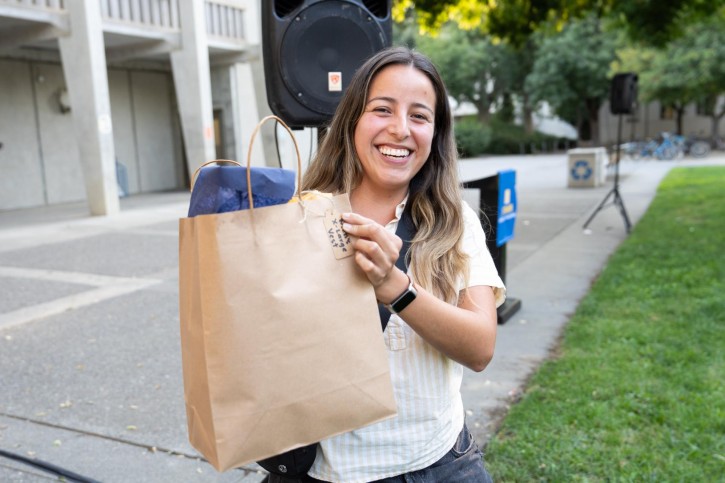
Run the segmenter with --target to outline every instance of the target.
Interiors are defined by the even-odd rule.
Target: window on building
[[[214,109],[213,112],[214,134],[216,153],[216,157],[219,159],[225,159],[226,157],[224,148],[223,137],[223,119],[222,121],[223,111],[220,109]]]
[[[696,103],[696,114],[699,116],[704,116],[708,117],[714,115],[714,108],[717,98],[712,96],[699,99]]]
[[[671,120],[675,119],[675,111],[673,107],[671,106],[667,106],[664,105],[660,106],[660,119],[665,120]]]

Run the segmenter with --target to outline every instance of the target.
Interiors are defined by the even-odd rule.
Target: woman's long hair
[[[416,282],[448,302],[456,303],[458,297],[457,288],[460,280],[468,278],[466,255],[460,250],[463,233],[462,200],[457,171],[457,154],[453,131],[451,112],[444,83],[433,63],[423,55],[402,46],[379,51],[359,68],[343,96],[315,157],[305,174],[302,189],[349,193],[360,183],[363,174],[362,165],[355,150],[354,141],[355,128],[364,111],[371,81],[385,67],[402,64],[412,66],[427,76],[434,87],[436,98],[433,140],[429,158],[411,181],[407,205],[417,232],[411,244],[409,255]]]

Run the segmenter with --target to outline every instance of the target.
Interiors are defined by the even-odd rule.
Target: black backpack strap
[[[405,263],[407,255],[411,245],[411,242],[416,232],[412,219],[408,209],[405,209],[398,223],[396,231],[396,235],[402,239],[403,243],[397,260],[395,266],[405,273],[407,273],[407,268]],[[378,303],[378,306],[382,329],[384,331],[391,315],[390,311],[382,304]]]

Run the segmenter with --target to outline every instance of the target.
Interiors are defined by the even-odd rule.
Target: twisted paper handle
[[[269,120],[275,120],[281,124],[290,135],[294,145],[297,158],[297,183],[296,196],[300,196],[301,181],[302,177],[301,158],[298,145],[295,137],[291,130],[283,120],[273,114],[262,119],[257,125],[252,133],[248,150],[247,161],[247,178],[248,194],[250,210],[253,209],[253,205],[251,179],[251,175],[250,171],[251,165],[251,155],[255,138],[262,125]]]
[[[199,166],[195,171],[192,176],[191,181],[190,191],[192,191],[199,173],[201,169],[208,165],[213,164],[228,163],[236,165],[241,167],[241,165],[238,161],[223,159],[218,159],[216,160],[208,161]]]

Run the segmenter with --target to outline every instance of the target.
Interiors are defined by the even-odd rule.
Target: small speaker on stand
[[[262,35],[265,81],[269,106],[274,113],[293,128],[323,126],[330,120],[353,74],[362,63],[376,52],[392,44],[391,0],[263,0],[262,5]]]
[[[631,114],[636,110],[637,102],[637,90],[638,76],[633,73],[621,73],[615,75],[611,82],[610,91],[610,110],[612,114],[619,116],[618,123],[614,185],[612,189],[605,197],[585,223],[582,229],[586,229],[595,216],[606,204],[611,197],[613,203],[619,210],[624,222],[627,234],[631,231],[631,224],[619,190],[619,176],[620,152],[622,132],[622,114]]]
[[[610,110],[612,114],[631,114],[635,111],[637,103],[637,94],[638,76],[633,73],[621,73],[615,75],[612,81],[610,92]]]

